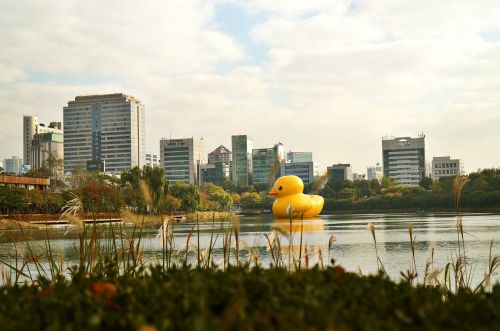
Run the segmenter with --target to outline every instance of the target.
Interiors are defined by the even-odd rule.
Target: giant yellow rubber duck
[[[276,180],[272,190],[269,194],[277,197],[273,205],[272,210],[274,215],[279,218],[289,218],[291,213],[292,218],[309,218],[318,215],[322,210],[324,203],[323,197],[316,195],[309,195],[303,194],[304,185],[302,180],[296,176],[283,176]]]

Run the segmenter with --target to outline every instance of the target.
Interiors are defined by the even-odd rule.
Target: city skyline
[[[356,173],[366,172],[366,168],[382,162],[381,139],[385,135],[414,137],[423,132],[427,135],[428,157],[449,155],[464,160],[467,172],[500,165],[500,155],[494,152],[500,145],[497,127],[500,123],[498,86],[500,66],[496,60],[500,54],[500,25],[496,22],[500,12],[500,4],[457,2],[452,4],[351,1],[277,1],[149,2],[138,7],[123,1],[119,7],[115,3],[75,4],[48,3],[43,5],[44,15],[36,15],[43,9],[35,2],[27,1],[5,4],[0,35],[7,46],[0,58],[0,122],[8,123],[0,133],[0,139],[10,142],[0,148],[0,159],[22,155],[22,138],[19,132],[24,114],[37,115],[45,121],[62,121],[62,108],[73,96],[122,92],[138,97],[146,106],[147,152],[158,153],[160,137],[205,137],[207,151],[231,144],[231,135],[244,134],[254,137],[255,147],[268,147],[282,140],[286,150],[310,151],[322,170],[332,164],[349,162]]]

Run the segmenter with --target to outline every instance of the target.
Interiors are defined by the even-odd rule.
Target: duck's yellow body
[[[272,210],[274,215],[279,218],[289,218],[290,214],[294,218],[309,218],[320,214],[324,204],[324,199],[320,196],[303,194],[304,185],[301,179],[296,176],[282,176],[275,182],[272,191],[268,193],[277,197],[273,205]]]

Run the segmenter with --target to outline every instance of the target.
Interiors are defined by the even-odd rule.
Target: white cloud
[[[468,170],[500,164],[500,156],[488,151],[500,147],[498,136],[500,93],[500,42],[482,40],[483,31],[499,31],[500,5],[489,1],[418,2],[393,0],[379,1],[318,0],[306,1],[225,1],[150,1],[140,4],[133,1],[52,1],[43,3],[27,0],[7,3],[0,0],[5,10],[0,13],[0,39],[5,46],[0,54],[0,118],[2,123],[20,123],[0,132],[0,139],[16,142],[0,150],[1,156],[21,155],[21,114],[38,113],[43,121],[62,119],[62,107],[77,94],[123,92],[135,95],[147,105],[148,149],[157,153],[159,138],[163,136],[205,136],[208,151],[222,143],[230,144],[230,134],[247,133],[255,137],[256,146],[268,146],[281,140],[287,149],[312,151],[322,166],[335,162],[351,162],[358,173],[381,159],[380,138],[384,135],[415,135],[426,132],[431,155],[447,154],[464,159]],[[241,44],[229,34],[219,32],[215,12],[219,3],[231,3],[250,13],[263,13],[263,20],[249,32],[252,41],[267,49],[267,55],[261,65],[241,66],[248,55],[244,52],[255,45]],[[34,83],[29,76],[34,73],[51,78],[49,83]],[[231,68],[222,72],[218,68],[222,64]]]
[[[14,82],[26,78],[26,74],[19,68],[0,62],[0,84],[4,84]]]

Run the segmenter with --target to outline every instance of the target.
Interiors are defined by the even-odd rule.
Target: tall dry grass
[[[473,267],[468,255],[467,257],[465,234],[462,216],[460,210],[460,200],[463,189],[468,180],[463,176],[457,176],[454,181],[453,190],[453,195],[456,211],[455,223],[456,235],[456,247],[455,254],[445,266],[444,270],[435,267],[434,262],[435,249],[431,248],[430,255],[425,264],[424,269],[423,286],[435,286],[440,288],[447,293],[456,293],[462,291],[468,291],[477,292],[481,290],[491,290],[491,275],[497,271],[500,267],[500,257],[492,254],[493,241],[490,242],[488,263],[486,271],[483,278],[476,287],[472,286]],[[420,285],[418,275],[416,261],[416,236],[414,233],[413,223],[408,223],[408,229],[412,260],[412,264],[406,273],[400,272],[403,279],[413,285],[415,280]],[[375,246],[375,253],[377,261],[377,266],[383,266],[378,254],[375,227],[372,223],[368,223],[368,229],[372,236]]]
[[[25,254],[18,253],[9,261],[0,259],[0,276],[5,284],[13,284],[23,281],[37,283],[40,277],[52,281],[64,278],[113,275],[122,274],[139,275],[154,267],[160,267],[167,271],[173,268],[184,267],[228,269],[233,266],[244,267],[259,267],[263,265],[257,249],[241,240],[239,219],[233,216],[219,221],[214,213],[211,220],[197,218],[191,227],[184,245],[177,243],[174,237],[176,222],[173,218],[134,214],[128,210],[122,210],[121,215],[125,221],[133,225],[133,231],[125,231],[122,224],[101,226],[96,223],[86,224],[82,221],[83,207],[81,199],[75,194],[63,209],[63,216],[79,230],[79,242],[74,248],[78,258],[77,263],[71,264],[62,256],[55,253],[47,234],[44,254],[35,254],[21,227],[25,249]],[[457,232],[457,256],[442,270],[435,267],[433,247],[425,264],[423,278],[419,278],[416,261],[416,242],[417,238],[413,224],[408,224],[411,253],[411,265],[406,274],[402,273],[403,278],[413,285],[434,286],[441,288],[447,293],[463,290],[477,291],[491,289],[491,277],[498,269],[500,264],[499,257],[493,255],[491,242],[488,265],[483,279],[477,287],[471,288],[471,267],[466,253],[465,232],[459,209],[460,194],[466,182],[457,178],[454,194],[457,208],[456,228]],[[336,265],[332,254],[336,240],[334,236],[330,237],[326,248],[319,246],[313,247],[304,242],[304,221],[302,216],[298,228],[293,222],[290,209],[288,226],[274,228],[270,234],[266,234],[267,252],[270,256],[271,268],[284,268],[291,272],[314,267],[322,269],[344,270]],[[156,237],[160,240],[162,249],[158,261],[146,260],[141,242],[144,226],[151,222],[161,222],[160,227]],[[380,273],[387,275],[378,251],[378,245],[375,224],[369,223],[367,228],[373,240],[377,267]],[[201,223],[211,229],[210,240],[207,247],[202,249],[200,239]],[[215,253],[215,247],[222,242],[222,255],[220,259]],[[146,202],[148,189],[143,185],[142,193]],[[360,269],[357,274],[363,275]]]

